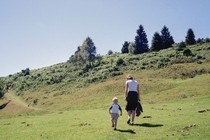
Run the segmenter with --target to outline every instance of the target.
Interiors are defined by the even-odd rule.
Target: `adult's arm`
[[[127,98],[128,94],[128,83],[126,81],[125,88],[125,98]]]
[[[140,102],[140,92],[139,83],[137,86],[138,99]]]

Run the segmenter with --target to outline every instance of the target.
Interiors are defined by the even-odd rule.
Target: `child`
[[[109,114],[111,115],[112,127],[114,127],[114,130],[116,130],[117,122],[119,115],[119,110],[120,112],[121,117],[122,115],[122,110],[119,104],[118,105],[118,101],[117,97],[115,97],[112,99],[113,103],[110,107],[109,110]]]

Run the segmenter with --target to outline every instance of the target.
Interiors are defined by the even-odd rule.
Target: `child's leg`
[[[113,113],[114,117],[114,130],[116,130],[117,124],[117,122],[119,115],[115,113],[114,115]]]
[[[114,129],[116,130],[117,126],[117,118],[114,125]]]
[[[114,127],[114,115],[113,114],[109,115],[111,116],[111,119],[112,127]]]

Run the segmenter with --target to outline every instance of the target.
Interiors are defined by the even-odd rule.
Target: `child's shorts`
[[[119,118],[119,114],[115,113],[111,113],[111,119],[113,122],[117,122],[118,116]]]

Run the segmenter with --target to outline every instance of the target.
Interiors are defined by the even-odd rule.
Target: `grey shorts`
[[[111,113],[111,120],[116,123],[118,119],[119,115],[120,114],[115,113]]]

